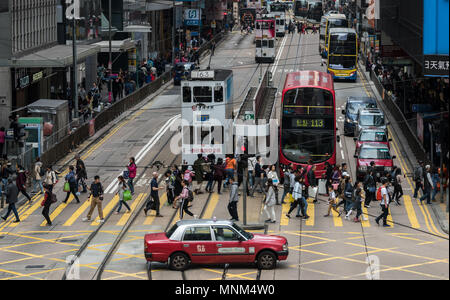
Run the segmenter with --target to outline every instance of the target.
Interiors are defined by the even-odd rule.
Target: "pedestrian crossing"
[[[428,208],[412,201],[411,196],[404,194],[402,206],[391,205],[387,223],[394,229],[399,223],[417,229],[424,227],[435,227]],[[66,203],[60,202],[53,206],[50,213],[50,218],[56,225],[64,228],[79,225],[82,218],[86,216],[91,206],[92,198],[77,204],[72,194]],[[340,228],[348,226],[354,226],[353,220],[355,213],[351,216],[349,220],[345,220],[344,215],[340,216],[332,209],[330,217],[324,218],[328,208],[327,204],[321,201],[313,204],[313,199],[308,199],[307,214],[311,217],[301,223],[306,227],[329,226]],[[11,214],[7,221],[0,225],[0,230],[7,228],[16,228],[25,222],[29,224],[34,221],[30,216],[40,214],[41,204],[44,197],[37,194],[33,199],[32,205],[25,204],[18,208],[21,223],[13,223],[15,217]],[[223,217],[228,201],[220,201],[223,196],[213,193],[204,210],[202,219],[211,219],[220,211],[219,215]],[[298,209],[293,210],[291,220],[286,215],[290,208],[290,203],[285,203],[276,209],[278,222],[277,226],[284,228],[298,224],[300,220],[294,217]],[[364,219],[361,217],[361,226],[365,228],[378,227],[374,219],[382,212],[378,209],[378,202],[370,209],[362,207]],[[122,227],[127,223],[131,215],[124,206],[119,216],[108,221],[108,225]],[[103,213],[105,217],[118,207],[119,197],[115,195],[104,200]],[[148,193],[139,193],[128,203],[133,212],[148,199]],[[137,225],[152,225],[156,218],[152,211],[147,217],[138,220]],[[95,227],[99,225],[98,209],[96,207],[92,215],[96,217],[87,225]],[[160,209],[169,204],[166,193],[162,193],[160,199]],[[170,225],[172,225],[180,219],[177,211]],[[40,227],[46,227],[46,221],[42,219],[38,223]],[[423,225],[419,221],[419,213],[425,217]],[[259,221],[266,219],[261,210]],[[261,201],[258,199],[250,198],[250,201]]]

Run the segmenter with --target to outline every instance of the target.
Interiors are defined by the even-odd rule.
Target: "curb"
[[[446,234],[449,234],[449,223],[444,213],[434,202],[431,206],[433,212],[436,217],[441,228]],[[368,83],[370,83],[370,87],[375,96],[376,96],[379,103],[384,103],[380,99],[381,97],[376,89],[371,88],[373,83],[371,79],[367,77],[365,70],[365,65],[364,67],[359,59],[358,64],[361,72],[365,78]],[[407,154],[404,159],[409,163],[410,167],[414,166],[413,161],[417,161],[415,156],[411,157]],[[405,146],[400,142],[399,146],[404,153],[409,153],[405,150]],[[391,129],[395,132],[397,136],[400,136],[397,130],[394,126],[391,126]],[[386,113],[387,110],[383,106],[383,111]]]

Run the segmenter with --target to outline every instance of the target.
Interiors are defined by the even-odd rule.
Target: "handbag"
[[[129,171],[127,170],[125,171],[123,171],[123,178],[127,180],[129,179]]]
[[[131,200],[132,198],[131,191],[129,190],[125,190],[123,194],[123,200],[126,201],[126,202]]]
[[[65,182],[64,187],[64,192],[70,192],[70,183],[69,182]]]

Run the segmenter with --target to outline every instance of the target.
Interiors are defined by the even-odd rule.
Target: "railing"
[[[398,106],[393,100],[391,96],[386,92],[382,84],[372,69],[370,72],[370,77],[379,93],[383,98],[383,102],[387,107],[390,112],[393,116],[402,133],[405,137],[411,149],[417,160],[427,161],[428,157],[422,143],[418,140],[417,136],[406,119],[402,111]]]

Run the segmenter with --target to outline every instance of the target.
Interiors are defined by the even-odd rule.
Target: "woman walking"
[[[222,158],[218,158],[217,163],[218,164],[213,165],[214,174],[213,176],[217,186],[218,190],[218,194],[221,194],[222,182],[224,177],[225,169],[224,163]]]
[[[51,166],[49,166],[46,168],[46,172],[44,176],[44,184],[46,184],[51,192],[52,192],[54,186],[57,182],[57,179],[55,171],[53,171]]]
[[[404,193],[401,185],[402,181],[401,170],[400,168],[397,168],[394,173],[392,178],[393,182],[394,189],[393,198],[395,200],[396,204],[400,206],[401,205],[400,200]]]
[[[336,206],[336,192],[333,188],[332,186],[328,186],[328,195],[329,195],[328,199],[328,203],[329,205],[327,214],[323,217],[329,217],[332,209],[338,214],[338,217],[342,216],[341,215]]]
[[[278,175],[276,171],[276,166],[274,165],[273,164],[270,168],[270,170],[267,175],[268,180],[272,180],[272,188],[273,188],[276,201],[276,205],[281,205],[281,203],[279,201],[278,188],[279,180]]]
[[[17,187],[13,182],[12,178],[8,178],[7,181],[7,186],[5,186],[6,202],[8,205],[8,209],[6,215],[1,217],[5,222],[9,216],[12,211],[17,219],[13,222],[16,223],[20,222],[20,219],[17,211],[16,206],[15,206],[18,200],[18,193],[19,191]]]
[[[275,193],[274,185],[272,179],[268,179],[268,181],[267,186],[268,184],[264,208],[264,212],[265,212],[268,218],[265,222],[266,223],[276,223],[276,218],[274,206],[277,204]]]
[[[131,156],[129,164],[127,167],[129,174],[128,182],[128,186],[130,189],[132,195],[134,195],[134,180],[136,177],[137,171],[137,167],[135,163],[135,158]]]
[[[362,195],[362,191],[363,191],[361,182],[357,181],[355,185],[354,198],[355,196],[354,206],[354,210],[355,208],[357,212],[356,216],[354,220],[355,223],[360,222],[361,222],[360,217],[362,214],[362,203],[364,200],[363,196]],[[367,220],[364,216],[363,219],[365,221]]]
[[[52,205],[52,192],[49,187],[48,185],[44,185],[44,189],[45,193],[44,199],[42,203],[43,209],[42,214],[47,222],[46,226],[51,226],[52,224],[49,214],[51,203]]]
[[[28,194],[26,190],[26,185],[27,177],[24,169],[20,166],[17,167],[18,173],[18,175],[16,179],[16,184],[19,191],[21,193],[28,199],[30,205],[32,204],[32,200],[30,196]]]
[[[188,207],[189,201],[189,193],[191,192],[188,187],[189,183],[187,180],[183,180],[182,185],[183,186],[183,190],[181,194],[174,200],[177,201],[181,204],[179,205],[180,211],[180,220],[182,220],[185,213],[192,217],[195,215],[193,213],[189,211]]]
[[[116,212],[115,213],[116,215],[120,213],[123,204],[128,210],[128,213],[132,212],[131,211],[131,209],[127,203],[124,199],[124,193],[127,189],[128,187],[123,176],[119,176],[118,179],[118,189],[116,193],[116,195],[119,195],[119,199],[118,208]]]
[[[77,194],[78,193],[77,186],[76,175],[75,177],[74,167],[72,166],[69,167],[69,172],[65,177],[66,183],[70,184],[69,185],[69,190],[65,192],[67,192],[65,200],[62,202],[66,204],[70,196],[70,194],[73,194],[74,198],[76,199],[77,203],[80,203],[80,201]]]

